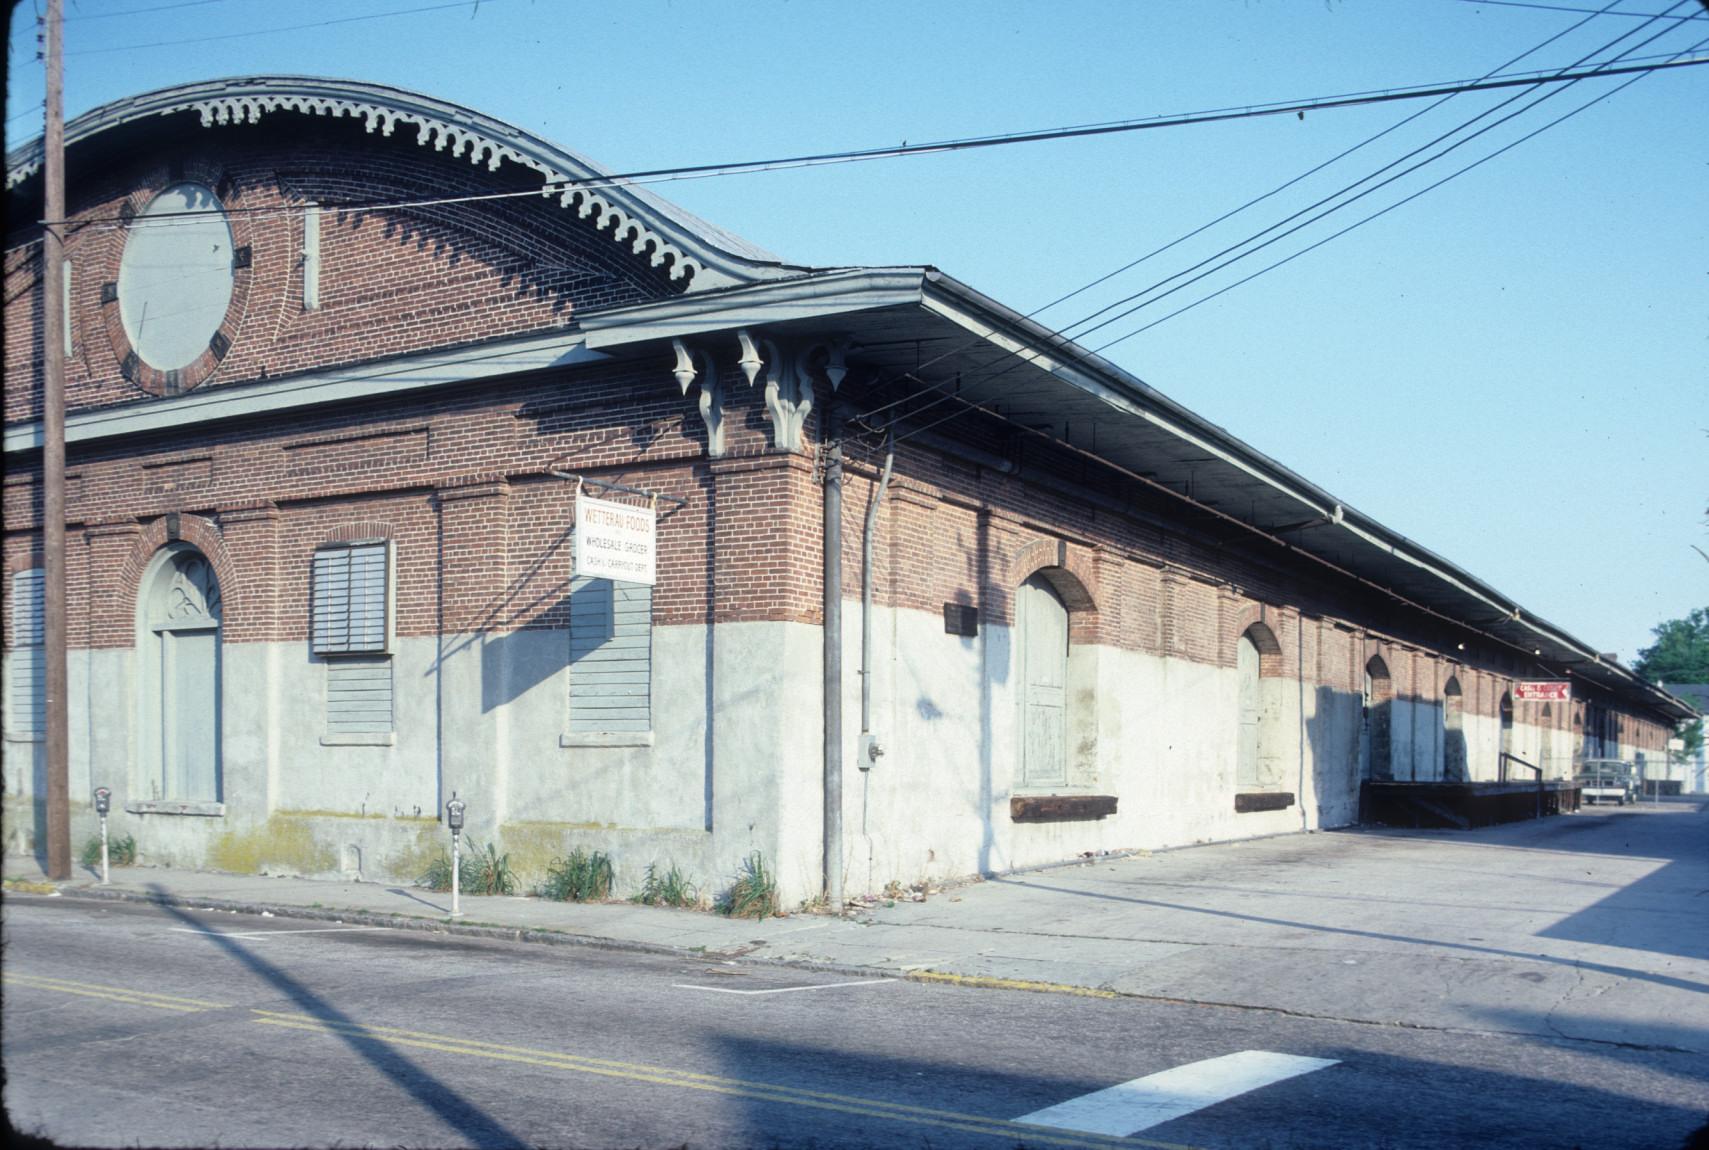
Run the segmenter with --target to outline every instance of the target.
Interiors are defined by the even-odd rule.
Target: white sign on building
[[[581,577],[602,578],[651,585],[656,582],[656,517],[653,510],[585,496],[578,492],[575,505],[574,574]]]

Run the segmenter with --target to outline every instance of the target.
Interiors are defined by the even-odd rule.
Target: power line
[[[1453,144],[1409,169],[1367,190],[1328,209],[1317,216],[1257,246],[1244,251],[1210,270],[1160,295],[1136,305],[1073,338],[1082,338],[1090,331],[1094,331],[1124,317],[1141,308],[1158,302],[1169,295],[1205,278],[1258,251],[1322,219],[1336,211],[1346,207],[1367,195],[1444,156],[1449,152],[1488,132],[1500,124],[1510,120],[1565,89],[1554,89],[1535,100],[1524,108],[1513,113],[1494,124],[1487,126],[1471,136],[1457,142]],[[1079,327],[1089,320],[1106,312],[1111,308],[1145,295],[1194,270],[1209,262],[1229,253],[1250,243],[1278,227],[1321,205],[1344,195],[1361,184],[1402,162],[1424,149],[1420,148],[1413,151],[1370,174],[1330,195],[1319,200],[1314,204],[1300,212],[1296,212],[1275,224],[1224,249],[1216,255],[1193,266],[1157,282],[1139,292],[1130,295],[1109,305],[1057,330],[1053,334],[1064,339],[1070,338],[1068,334],[1073,328]],[[1036,358],[1035,354],[1024,352],[1018,348],[1003,353],[981,365],[976,365],[981,369],[990,368],[1005,360],[1012,359],[1016,361],[1004,370],[983,377],[975,382],[974,387],[992,383]],[[1441,134],[1423,148],[1429,147],[1451,137],[1502,107],[1524,97],[1528,93],[1520,93],[1492,109],[1488,109],[1476,116],[1464,122],[1447,132]],[[1586,60],[1608,50],[1629,37],[1643,30],[1646,25],[1642,25],[1617,37],[1582,57],[1572,65],[1565,69],[1560,70],[1562,74],[1568,73]],[[921,407],[915,409],[909,414],[916,416],[924,411],[948,402],[953,399],[972,406],[962,395],[947,392],[940,388],[934,388],[944,393],[939,398],[928,402]],[[1617,59],[1627,56],[1665,33],[1670,29],[1663,29],[1620,55]],[[895,406],[911,397],[877,407],[857,418],[864,419]],[[1542,47],[1566,32],[1571,32],[1588,21],[1588,19],[1577,24],[1538,46]],[[1688,52],[1693,51],[1697,45],[1692,49],[1688,49],[1684,52],[1675,53],[1674,56],[1683,56]],[[973,341],[969,346],[975,346],[979,341]],[[927,426],[935,426],[940,420]],[[1691,0],[1681,0],[1682,4]],[[1678,8],[1681,4],[1675,4],[1674,8]],[[955,353],[953,349],[946,355]],[[918,382],[925,383],[916,376]],[[945,356],[938,356],[939,360]],[[1523,55],[1532,54],[1528,52]],[[1280,261],[1284,263],[1289,261]]]
[[[1202,274],[1078,333],[1074,338],[1081,338],[1123,318],[1142,307],[1149,306],[1225,267],[1279,241],[1426,166],[1567,90],[1570,84],[1540,94],[1529,103],[1415,164],[1246,251]],[[1089,320],[1156,290],[1254,241],[1327,203],[1351,192],[1362,184],[1461,132],[1510,104],[1527,99],[1534,91],[1518,93],[1487,109],[1386,165],[1249,237],[1175,274],[1111,304],[1069,326],[1080,327]],[[1641,25],[1581,58],[1574,66],[1611,48],[1622,40],[1642,30],[1647,25]],[[1665,27],[1634,47],[1642,47],[1673,30]]]
[[[229,0],[178,0],[180,2],[97,13],[80,13],[63,17],[64,22],[69,23],[79,21],[119,18],[171,10],[229,2]]]
[[[1526,0],[1456,0],[1458,2],[1482,5],[1521,8],[1568,13],[1606,14],[1631,18],[1666,19],[1678,22],[1709,19],[1709,15],[1693,14],[1678,16],[1667,13],[1656,13],[1600,10],[1575,6],[1543,3]]]
[[[1644,77],[1640,74],[1634,76],[1607,92],[1600,94],[1537,128],[1427,186],[1284,258],[1181,308],[1091,350],[1086,354],[1094,355],[1194,308],[1290,262],[1432,191],[1609,98]],[[963,404],[962,408],[898,436],[893,442],[900,443],[975,410],[999,418],[1004,417],[955,396]],[[1708,38],[1686,50],[1695,51],[1709,44]],[[1007,420],[1013,426],[1034,430]],[[1013,369],[1008,367],[999,376]]]
[[[1558,83],[1709,64],[1709,56],[1583,69],[1457,83],[1276,104],[1084,126],[1002,134],[923,144],[822,153],[766,160],[743,161],[635,170],[582,179],[559,180],[527,190],[401,201],[376,201],[317,205],[324,211],[360,211],[387,210],[532,197],[547,197],[609,187],[644,186],[675,181],[910,156],[1160,128],[1184,126],[1514,87]],[[195,216],[248,214],[260,217],[300,213],[304,208],[212,209],[174,213],[171,219],[186,222]],[[82,220],[40,221],[45,225],[126,223],[117,215],[88,217]]]
[[[1454,99],[1458,93],[1451,93],[1293,178],[1126,264],[1089,282],[1026,314],[1026,318],[1032,318],[1161,254],[1297,184]],[[1589,23],[1599,12],[1593,11],[1591,15],[1570,25],[1539,43],[1489,70],[1479,80],[1487,80],[1502,74],[1503,70],[1538,52]],[[981,341],[973,340],[959,348],[952,348],[916,367],[915,371],[976,346]],[[863,420],[907,401],[913,397],[904,397],[862,413]],[[1612,0],[1600,11],[1605,12],[1615,7],[1622,0]],[[1069,327],[1076,326],[1092,317],[1083,317]],[[1104,308],[1091,315],[1103,314]]]
[[[1404,205],[1497,157],[1551,128],[1609,98],[1643,77],[1634,76],[1607,92],[1599,95],[1485,156],[1332,234],[1205,297],[1093,349],[1095,354],[1126,340],[1281,266]],[[1698,45],[1709,44],[1708,39]]]
[[[132,51],[150,48],[191,45],[286,32],[310,30],[372,20],[446,10],[454,8],[467,9],[470,0],[449,0],[442,3],[405,9],[328,19],[302,24],[164,41],[160,41],[101,48],[83,49],[65,52],[66,56],[77,56]]]

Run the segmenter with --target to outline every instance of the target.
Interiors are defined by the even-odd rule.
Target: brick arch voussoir
[[[1069,612],[1070,636],[1074,644],[1101,642],[1101,620],[1097,599],[1097,575],[1093,556],[1071,548],[1065,542],[1043,539],[1027,544],[1014,553],[1008,565],[1012,587],[1017,587],[1035,575],[1043,577],[1063,601]]]
[[[1368,642],[1363,649],[1364,658],[1360,668],[1361,673],[1369,672],[1373,659],[1379,663],[1382,674],[1372,678],[1380,679],[1381,687],[1379,693],[1380,698],[1384,700],[1392,699],[1395,694],[1394,679],[1394,668],[1397,657],[1396,653],[1387,643],[1372,643]]]
[[[1240,638],[1249,635],[1260,655],[1261,673],[1267,675],[1278,674],[1280,668],[1288,665],[1287,659],[1289,655],[1276,629],[1280,617],[1275,609],[1263,603],[1250,603],[1235,615],[1223,636],[1224,654],[1228,665],[1233,666],[1237,661],[1237,645]]]
[[[218,580],[222,605],[222,630],[227,640],[241,636],[246,623],[244,616],[245,598],[242,594],[237,569],[217,525],[204,517],[179,512],[177,539],[169,537],[167,519],[163,516],[145,524],[124,566],[115,597],[114,610],[125,619],[134,619],[142,576],[156,553],[173,542],[183,542],[195,547],[210,563]]]
[[[350,543],[373,540],[390,540],[394,534],[392,526],[388,523],[374,520],[340,522],[322,536],[322,543]]]
[[[1039,540],[1025,546],[1015,553],[1009,564],[1010,581],[1015,587],[1041,573],[1063,599],[1069,610],[1095,613],[1098,609],[1094,594],[1096,576],[1088,559],[1072,552],[1064,555],[1063,550],[1054,540]]]

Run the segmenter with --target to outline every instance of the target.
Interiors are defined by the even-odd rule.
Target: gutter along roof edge
[[[934,269],[927,269],[928,288],[990,317],[993,336],[1004,329],[1020,333],[1023,339],[1051,352],[1051,358],[1067,362],[1047,370],[1072,385],[1086,389],[1085,374],[1112,388],[1155,425],[1184,438],[1266,484],[1352,536],[1360,544],[1405,562],[1463,595],[1483,603],[1552,646],[1566,648],[1568,657],[1552,656],[1557,662],[1572,663],[1575,659],[1603,671],[1613,682],[1598,683],[1608,689],[1645,696],[1640,703],[1674,713],[1674,718],[1690,718],[1690,708],[1680,700],[1621,665],[1609,661],[1565,631],[1528,612],[1486,582],[1363,513],[1109,361],[962,282]],[[1490,632],[1489,625],[1458,619],[1460,624],[1510,646],[1523,648],[1518,641]],[[1567,673],[1592,678],[1587,672],[1568,667]],[[1129,404],[1112,404],[1118,411]]]

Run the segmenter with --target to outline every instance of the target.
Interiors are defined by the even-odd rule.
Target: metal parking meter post
[[[451,886],[451,917],[460,917],[460,836],[464,823],[465,803],[456,797],[455,791],[453,797],[447,804],[447,822],[453,836]]]
[[[111,790],[103,786],[94,790],[94,803],[100,821],[101,843],[101,884],[106,885],[110,883],[109,854],[108,816],[110,810]]]

